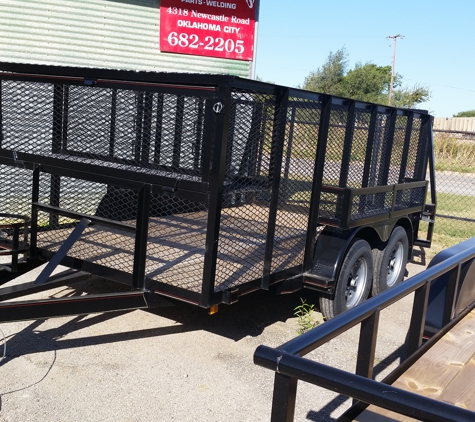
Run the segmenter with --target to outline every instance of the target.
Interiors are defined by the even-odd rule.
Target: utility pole
[[[393,41],[393,48],[392,63],[392,67],[391,78],[389,96],[388,101],[388,105],[391,106],[393,90],[395,68],[396,50],[396,42],[397,38],[402,38],[403,40],[404,36],[400,34],[399,34],[392,36],[388,36],[387,39],[392,39]]]

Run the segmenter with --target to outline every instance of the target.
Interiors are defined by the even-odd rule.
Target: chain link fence
[[[475,173],[473,167],[473,155],[475,151],[475,141],[459,138],[444,132],[434,131],[436,175],[437,207],[437,213],[433,241],[433,253],[475,236]]]

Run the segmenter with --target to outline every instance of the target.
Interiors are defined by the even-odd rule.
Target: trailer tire
[[[383,249],[373,249],[373,254],[374,268],[372,294],[374,296],[402,282],[404,276],[408,258],[409,243],[405,229],[400,226],[396,226],[391,235],[387,243]]]
[[[369,295],[373,273],[373,257],[371,248],[367,241],[360,239],[356,239],[350,247],[344,259],[337,282],[335,292],[332,296],[326,295],[321,295],[319,299],[320,309],[324,317],[328,320],[352,308],[365,301]]]

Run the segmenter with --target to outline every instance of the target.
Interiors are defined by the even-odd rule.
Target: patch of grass
[[[475,141],[460,140],[449,134],[443,133],[439,133],[434,136],[434,143],[435,165],[437,171],[451,171],[463,173],[475,173],[475,165],[473,158],[475,155]]]
[[[443,215],[475,219],[475,196],[459,195],[444,193],[437,193],[437,199],[438,203],[436,212],[439,217],[436,216],[432,246],[430,250],[427,250],[427,257],[429,259],[442,250],[461,242],[471,237],[475,237],[475,223],[465,221],[461,220],[457,220],[440,217],[440,215]],[[421,230],[426,230],[425,226],[421,224]]]

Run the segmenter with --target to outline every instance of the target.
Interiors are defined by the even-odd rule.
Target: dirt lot
[[[0,364],[0,421],[207,421],[266,421],[270,419],[273,373],[253,364],[253,353],[260,344],[276,346],[295,337],[297,326],[294,309],[300,302],[302,292],[290,296],[269,297],[264,294],[249,295],[233,306],[221,306],[217,314],[209,316],[204,310],[184,304],[155,310],[114,313],[0,324],[0,328],[7,338],[5,359]],[[376,372],[379,378],[397,361],[407,329],[411,303],[409,297],[382,313],[380,325]],[[350,402],[347,398],[313,386],[299,383],[295,421],[331,421],[348,407]],[[348,370],[354,370],[358,329],[353,330],[312,353],[311,358]],[[78,293],[72,287],[55,290],[56,297]],[[409,264],[410,275],[421,271],[425,266]],[[79,290],[91,291],[90,281],[75,287]],[[0,359],[3,354],[2,336],[0,331]],[[311,302],[316,299],[307,293],[306,298]]]

